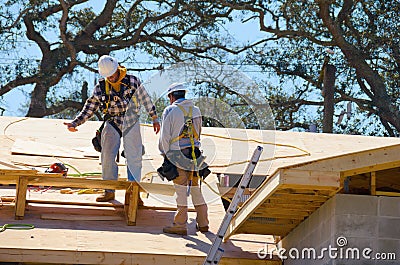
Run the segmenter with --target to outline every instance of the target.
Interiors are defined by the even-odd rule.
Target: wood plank
[[[312,205],[302,204],[292,204],[289,202],[285,203],[287,204],[281,204],[265,203],[261,205],[261,206],[257,208],[257,211],[263,211],[265,210],[277,208],[277,209],[296,210],[300,210],[313,211],[317,209],[321,206],[321,203],[316,204]]]
[[[338,190],[340,190],[341,187],[327,186],[322,186],[308,185],[290,184],[281,184],[281,188],[300,189],[315,190],[326,191],[331,193],[336,194]]]
[[[281,212],[283,213],[277,212],[267,211],[265,212],[254,212],[251,216],[251,217],[275,218],[285,219],[296,220],[304,220],[305,218],[306,217],[310,215],[310,213],[304,212],[293,212],[295,211],[289,212]]]
[[[322,205],[323,202],[316,202],[310,201],[306,202],[303,200],[293,200],[289,201],[286,199],[284,198],[270,197],[264,202],[266,203],[276,205],[274,204],[281,205],[286,205],[288,204],[296,206],[303,206],[305,205],[313,207],[316,206],[318,207]]]
[[[279,198],[285,200],[292,201],[296,201],[315,202],[324,202],[330,198],[330,196],[313,195],[299,194],[290,194],[280,193],[278,192],[271,195],[271,198]]]
[[[126,190],[125,197],[125,211],[126,215],[127,225],[134,226],[136,225],[136,220],[138,207],[139,195],[139,187],[136,185],[132,185]]]
[[[376,172],[374,171],[370,173],[370,187],[371,195],[374,195],[372,196],[376,195]]]
[[[122,217],[117,215],[113,216],[107,215],[83,215],[63,214],[42,214],[40,218],[44,220],[58,220],[79,221],[112,221],[123,220],[123,218]]]
[[[38,156],[57,157],[82,158],[88,159],[84,156],[84,152],[77,151],[70,149],[72,148],[67,149],[64,147],[53,144],[49,144],[41,142],[32,141],[24,140],[17,138],[14,143],[11,149],[11,154],[38,155]]]
[[[17,175],[6,175],[4,176],[0,176],[0,184],[17,184],[18,182],[19,176]]]
[[[325,171],[311,170],[289,169],[280,169],[281,182],[282,184],[293,185],[297,185],[305,187],[313,187],[318,188],[319,186],[332,187],[336,187],[336,188],[340,187],[340,173],[336,171]]]
[[[13,164],[3,161],[0,160],[0,164],[1,168],[10,169],[23,169]]]
[[[284,185],[280,185],[279,191],[281,191],[286,193],[290,193],[309,194],[314,194],[326,196],[334,196],[332,195],[336,194],[337,188],[329,187],[327,187],[332,189],[324,189],[324,187],[321,188],[323,189],[317,188],[312,188],[301,186],[302,185],[296,186],[289,186],[282,184]]]
[[[394,192],[388,192],[380,191],[376,191],[376,195],[379,196],[386,196],[399,197],[400,195],[400,193]]]
[[[319,160],[319,161],[297,165],[295,169],[306,170],[317,170],[330,171],[343,172],[344,177],[366,173],[373,171],[377,171],[396,167],[400,167],[400,159],[399,144],[372,149],[356,152],[351,153]]]
[[[286,236],[291,230],[295,228],[298,224],[286,225],[275,224],[271,224],[265,225],[267,224],[258,223],[255,221],[251,220],[247,220],[245,224],[238,229],[237,233],[252,234],[268,234],[278,236]]]
[[[36,175],[38,171],[37,170],[27,169],[0,169],[0,176],[18,176],[23,175],[27,176],[32,175]]]
[[[20,220],[24,218],[25,209],[26,201],[26,196],[28,184],[28,179],[24,177],[20,177],[18,181],[16,193],[15,206],[15,218],[16,220]]]
[[[106,180],[93,179],[75,178],[67,178],[43,177],[45,176],[39,177],[30,176],[26,177],[29,185],[42,186],[68,187],[73,188],[84,188],[91,189],[89,188],[108,189],[115,189],[124,190],[129,187],[131,183],[126,181]]]

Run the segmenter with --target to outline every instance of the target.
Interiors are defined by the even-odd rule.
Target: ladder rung
[[[224,252],[224,251],[220,246],[235,212],[236,212],[239,201],[252,176],[252,174],[259,159],[261,155],[263,148],[258,146],[254,152],[249,164],[248,165],[243,175],[239,185],[240,189],[237,189],[227,211],[218,231],[217,235],[208,253],[203,265],[210,264],[218,264]]]

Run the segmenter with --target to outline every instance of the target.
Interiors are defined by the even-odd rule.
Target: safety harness
[[[103,111],[102,111],[104,115],[103,120],[105,121],[109,121],[112,126],[116,129],[120,136],[122,136],[122,132],[121,131],[112,119],[116,116],[120,116],[125,114],[125,112],[122,112],[115,115],[111,115],[108,113],[108,109],[111,101],[111,92],[112,88],[111,84],[104,79],[100,79],[102,80],[99,80],[100,88],[102,92],[103,107]],[[119,100],[118,99],[114,97],[124,98],[124,93],[126,90],[131,88],[129,77],[128,75],[121,80],[120,89],[119,91],[114,90],[117,94],[117,96],[114,96],[113,100],[115,101]],[[137,99],[133,92],[132,95],[133,93],[132,99],[136,107],[138,106]]]
[[[195,152],[195,146],[194,139],[199,140],[199,135],[194,128],[193,123],[193,108],[191,105],[189,108],[189,112],[186,111],[182,106],[178,105],[177,105],[184,115],[184,121],[185,119],[184,127],[181,133],[178,137],[173,138],[170,142],[170,144],[174,143],[178,141],[183,138],[188,138],[190,139],[191,147],[191,154],[193,161],[194,166],[194,170],[189,174],[189,182],[188,187],[187,196],[189,196],[193,178],[195,173],[195,177],[199,177],[199,167],[197,163],[197,160]]]
[[[115,115],[109,115],[108,111],[111,100],[111,94],[112,86],[104,79],[99,80],[100,89],[102,93],[101,99],[102,101],[103,122],[99,129],[96,130],[96,134],[92,141],[93,146],[96,151],[101,152],[102,147],[101,146],[101,133],[105,125],[105,122],[108,121],[115,129],[119,134],[121,138],[122,133],[117,124],[114,122],[113,117],[125,115],[125,112],[121,112]],[[117,96],[114,96],[113,100],[116,101],[119,99],[114,97],[123,98],[126,90],[131,88],[129,77],[128,75],[121,80],[120,88],[119,91],[114,90],[117,94]],[[132,95],[132,99],[134,102],[136,107],[138,106],[136,96]]]

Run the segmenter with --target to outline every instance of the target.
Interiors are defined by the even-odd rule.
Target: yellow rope
[[[12,141],[15,142],[15,140],[11,138],[6,135],[6,131],[10,125],[11,126],[12,124],[16,124],[15,123],[23,121],[29,118],[30,117],[24,117],[24,118],[17,120],[13,122],[11,122],[4,128],[3,133],[3,134],[7,139]]]
[[[226,136],[212,134],[202,133],[203,136],[207,136],[217,138],[230,140],[235,141],[249,142],[253,142],[264,145],[274,145],[276,146],[292,148],[300,151],[304,153],[295,155],[279,156],[275,156],[270,158],[260,159],[259,162],[264,162],[273,160],[277,159],[290,158],[306,156],[312,155],[309,152],[303,149],[293,145],[276,143],[272,142],[267,142],[259,140],[251,139],[234,138]],[[222,168],[229,167],[231,166],[244,164],[250,162],[250,160],[242,160],[244,161],[233,162],[228,164],[218,165],[211,165],[208,167],[215,168]],[[153,125],[147,124],[141,124],[142,126],[146,126],[150,127]]]

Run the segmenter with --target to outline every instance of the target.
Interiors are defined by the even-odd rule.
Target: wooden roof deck
[[[221,204],[216,203],[209,205],[209,210],[211,225],[209,233],[203,234],[195,231],[195,212],[189,212],[189,236],[175,236],[162,233],[162,228],[170,223],[173,217],[174,211],[155,210],[150,207],[146,209],[142,208],[138,210],[137,226],[127,226],[123,216],[123,210],[119,202],[123,203],[123,194],[117,191],[117,201],[115,206],[101,207],[29,203],[24,220],[14,220],[14,207],[12,203],[4,202],[0,209],[0,226],[6,223],[13,224],[19,223],[32,224],[36,227],[31,230],[6,230],[0,234],[0,262],[6,262],[74,264],[202,264],[216,233],[223,214],[223,208]],[[261,260],[257,258],[257,251],[268,242],[274,242],[270,236],[238,235],[228,242],[224,243],[225,255],[220,264],[260,264],[277,265],[281,264],[279,260]],[[61,194],[55,188],[42,193],[33,190],[27,195],[30,200],[70,201],[86,203],[90,203],[95,201],[96,194]],[[13,187],[3,187],[0,192],[3,198],[13,194]],[[160,203],[152,199],[144,199],[146,206],[159,206]]]
[[[227,234],[226,251],[221,263],[281,264],[277,261],[257,260],[256,251],[272,240],[271,235],[284,236],[333,195],[343,190],[346,177],[352,176],[355,184],[366,175],[367,185],[371,174],[378,178],[377,185],[393,186],[400,164],[400,139],[343,135],[212,128],[203,128],[202,148],[213,173],[242,174],[247,162],[257,145],[262,145],[264,150],[254,174],[268,177],[236,213]],[[29,231],[4,231],[1,237],[7,236],[6,241],[1,240],[0,261],[7,254],[8,259],[18,257],[20,261],[30,261],[34,258],[44,262],[57,262],[89,264],[134,264],[137,260],[144,264],[170,263],[175,264],[202,263],[224,214],[220,200],[210,199],[210,217],[212,234],[207,236],[195,232],[192,224],[189,237],[172,237],[161,233],[162,227],[172,220],[173,212],[148,209],[139,209],[137,227],[125,227],[124,221],[102,222],[51,221],[39,219],[41,210],[32,204],[24,222],[33,222],[39,228]],[[96,152],[92,151],[90,141],[100,122],[87,122],[74,134],[66,130],[62,120],[34,119],[24,119],[12,117],[0,117],[1,146],[0,153],[2,162],[25,167],[45,167],[60,161],[73,166],[82,172],[101,172]],[[162,160],[158,153],[157,144],[158,138],[149,126],[142,126],[142,136],[146,151],[143,162],[143,176],[161,166]],[[151,196],[144,204],[152,206],[174,206],[174,202],[165,198],[162,203]],[[13,222],[10,207],[4,205],[0,210],[0,221]],[[124,166],[121,162],[120,179],[126,178]],[[215,186],[215,174],[206,180]],[[72,206],[61,210],[65,212],[75,210]],[[33,237],[40,240],[30,240],[31,232]],[[87,200],[94,201],[95,194]],[[63,197],[57,192],[57,200]],[[75,173],[70,167],[69,173]],[[195,218],[192,212],[189,218]],[[49,211],[56,211],[53,206]],[[53,235],[50,241],[49,234]]]
[[[156,197],[150,194],[149,198],[144,198],[145,207],[139,207],[136,226],[127,226],[124,219],[122,206],[124,199],[123,191],[117,191],[117,197],[114,205],[95,203],[96,194],[61,194],[60,189],[52,188],[46,191],[47,186],[40,189],[32,188],[27,196],[28,206],[23,220],[14,220],[14,205],[11,197],[15,195],[15,186],[0,186],[0,225],[8,223],[27,223],[36,226],[31,230],[6,230],[0,233],[0,262],[46,263],[65,264],[202,264],[223,218],[224,210],[221,200],[217,199],[215,193],[209,201],[210,232],[203,234],[195,231],[195,212],[189,212],[189,236],[175,236],[162,233],[162,228],[172,223],[174,212],[170,209],[176,206],[173,197],[166,196]],[[77,133],[68,132],[60,120],[7,117],[0,117],[0,168],[8,168],[16,173],[32,172],[31,168],[43,169],[55,162],[64,162],[69,168],[69,174],[80,172],[99,173],[101,170],[96,151],[93,153],[90,140],[100,122],[90,122],[80,127]],[[222,246],[226,250],[220,264],[262,264],[281,265],[280,260],[260,260],[257,256],[257,251],[273,241],[272,236],[256,235],[237,235]],[[157,137],[145,125],[143,137],[146,149],[144,160],[143,176],[161,165],[161,159],[157,150]],[[126,178],[124,162],[120,161],[120,179]],[[216,189],[216,179],[214,174],[206,178]],[[7,183],[5,176],[0,176],[5,184]],[[35,202],[46,200],[49,204]],[[208,197],[213,192],[206,191]],[[55,202],[64,201],[62,205]],[[14,183],[10,178],[9,183]]]

